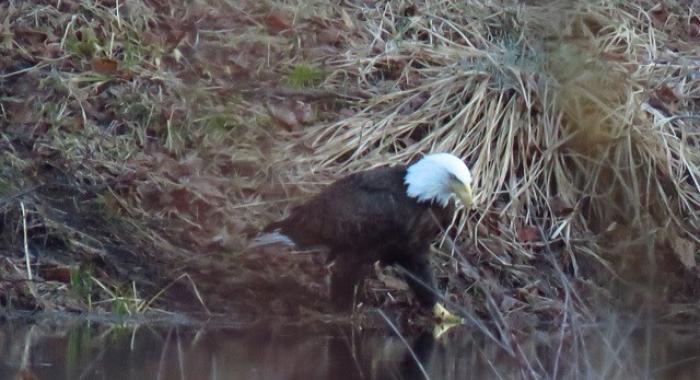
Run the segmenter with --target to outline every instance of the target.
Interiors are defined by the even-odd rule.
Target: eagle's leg
[[[341,252],[335,262],[331,277],[331,299],[336,310],[341,311],[351,311],[354,304],[356,285],[360,285],[363,278],[367,272],[366,263],[361,260],[351,252]]]
[[[402,259],[397,263],[406,271],[403,275],[405,280],[414,293],[421,305],[427,308],[432,308],[437,302],[436,288],[434,278],[427,255],[417,255]]]
[[[431,308],[435,317],[442,323],[447,324],[458,324],[463,322],[462,318],[451,313],[438,301],[436,291],[437,290],[427,254],[418,255],[402,260],[399,264],[408,272],[404,277],[409,286],[414,292],[418,300],[424,307]]]

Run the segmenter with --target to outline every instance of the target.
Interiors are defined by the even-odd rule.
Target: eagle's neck
[[[408,167],[404,179],[407,195],[412,198],[414,198],[420,203],[430,203],[444,208],[449,204],[452,193],[449,186],[450,179],[449,174],[443,170],[426,165],[419,165],[421,161]]]

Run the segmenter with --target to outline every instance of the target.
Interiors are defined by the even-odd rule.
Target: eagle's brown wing
[[[407,196],[404,183],[405,166],[389,168],[385,167],[352,174],[334,183],[307,202],[294,208],[285,220],[271,225],[272,229],[279,228],[283,234],[289,237],[300,247],[325,246],[334,251],[374,249],[395,242],[402,242],[416,237],[410,235],[419,219],[424,219],[428,206],[418,204]]]

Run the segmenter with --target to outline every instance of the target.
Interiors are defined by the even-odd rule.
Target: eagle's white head
[[[467,209],[472,207],[472,190],[471,185],[472,179],[470,171],[461,159],[449,153],[437,153],[428,155],[408,167],[404,182],[407,186],[407,193],[409,197],[417,198],[418,202],[433,202],[445,207],[448,203],[451,196],[455,195]]]

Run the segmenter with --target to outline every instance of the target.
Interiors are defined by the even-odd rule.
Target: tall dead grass
[[[497,270],[519,279],[510,285],[520,286],[539,281],[536,266],[545,244],[553,244],[568,281],[608,278],[656,282],[658,272],[677,274],[695,270],[699,196],[697,134],[698,53],[682,27],[695,17],[692,9],[678,4],[603,1],[579,2],[550,1],[525,3],[475,1],[467,4],[440,1],[400,2],[360,6],[348,12],[353,38],[346,53],[333,59],[334,70],[323,85],[342,93],[350,87],[368,96],[349,105],[352,116],[307,128],[299,133],[300,140],[314,151],[293,161],[298,178],[330,178],[390,162],[407,162],[428,151],[450,151],[466,159],[475,174],[478,210],[461,218],[461,226],[477,251],[488,254]],[[659,287],[667,291],[675,287],[664,281]],[[291,139],[288,148],[299,146],[299,140]]]

